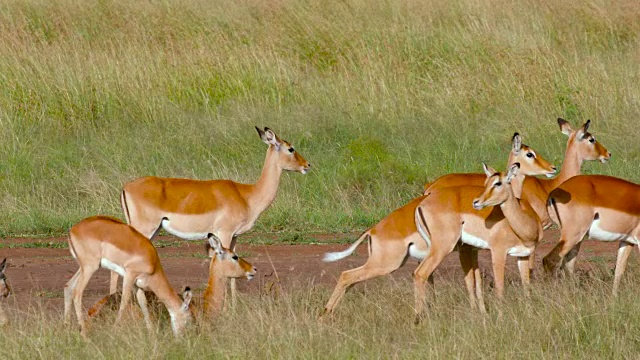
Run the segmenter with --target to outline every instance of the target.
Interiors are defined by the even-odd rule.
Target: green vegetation
[[[524,297],[520,286],[509,284],[504,303],[500,305],[489,290],[487,300],[489,314],[484,316],[469,309],[461,277],[454,282],[436,280],[437,295],[431,304],[428,315],[420,325],[413,326],[413,294],[410,279],[391,280],[387,278],[359,285],[349,292],[333,318],[321,323],[315,319],[330,294],[327,286],[315,287],[307,283],[269,294],[241,294],[238,306],[213,321],[190,329],[181,339],[173,339],[167,317],[159,319],[159,332],[147,333],[142,320],[114,327],[115,313],[107,313],[102,321],[93,322],[88,343],[81,339],[75,320],[70,328],[62,325],[61,314],[46,309],[47,297],[56,294],[44,294],[37,298],[43,305],[29,310],[9,313],[12,323],[0,337],[0,347],[5,358],[119,358],[134,359],[231,358],[334,359],[357,358],[450,358],[463,359],[496,358],[574,359],[587,358],[627,359],[640,357],[640,305],[637,300],[638,284],[633,280],[638,272],[631,269],[625,278],[620,296],[616,301],[610,296],[612,275],[595,269],[591,276],[584,276],[578,281],[547,281],[538,279],[529,298]],[[498,315],[499,305],[503,315]]]
[[[529,144],[559,165],[565,142],[554,121],[560,115],[576,125],[591,117],[593,131],[614,155],[610,165],[587,164],[584,171],[610,174],[638,181],[637,163],[640,152],[636,139],[640,105],[638,50],[640,43],[640,6],[637,1],[456,1],[411,0],[372,2],[363,0],[203,1],[114,1],[28,0],[0,4],[0,203],[0,236],[61,234],[79,219],[96,214],[121,215],[118,198],[122,184],[139,176],[150,175],[198,178],[227,178],[250,183],[258,178],[266,149],[252,125],[268,126],[293,144],[315,166],[309,175],[285,174],[277,200],[256,224],[257,231],[342,232],[362,230],[421,192],[423,182],[453,171],[480,171],[480,161],[503,165],[513,131],[521,132]]]

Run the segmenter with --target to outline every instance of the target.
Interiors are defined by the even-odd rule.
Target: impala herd
[[[393,272],[402,266],[408,257],[422,260],[414,272],[415,314],[418,322],[426,304],[427,282],[433,283],[432,274],[449,253],[458,250],[471,307],[485,313],[482,278],[478,264],[478,250],[490,250],[497,298],[503,297],[505,262],[509,256],[515,257],[524,289],[528,290],[535,252],[545,230],[555,223],[562,229],[559,242],[543,260],[545,270],[573,272],[577,253],[586,234],[592,239],[603,241],[619,241],[613,290],[615,296],[633,245],[640,244],[640,185],[609,176],[579,174],[583,161],[608,161],[611,155],[589,131],[590,120],[575,131],[564,119],[557,119],[560,129],[568,138],[563,165],[559,171],[532,148],[523,144],[519,133],[513,136],[505,173],[483,164],[484,174],[448,174],[425,185],[424,193],[388,215],[377,224],[366,230],[347,250],[325,254],[324,261],[336,261],[351,255],[362,242],[368,241],[368,260],[361,266],[342,273],[321,317],[332,313],[348,289],[356,283]],[[80,267],[64,287],[64,320],[68,323],[73,304],[83,337],[87,335],[87,315],[82,306],[83,292],[93,273],[102,267],[111,271],[110,295],[97,302],[88,312],[89,317],[96,316],[104,306],[119,304],[116,323],[126,314],[134,292],[148,329],[152,329],[148,300],[159,302],[167,309],[174,334],[179,335],[198,313],[191,307],[192,293],[187,287],[180,296],[170,286],[152,241],[161,229],[180,238],[188,240],[206,239],[210,258],[209,279],[203,297],[201,313],[205,316],[215,316],[223,309],[228,279],[231,287],[231,303],[235,302],[235,278],[253,278],[257,269],[235,253],[236,237],[250,230],[257,219],[274,201],[283,170],[307,173],[311,165],[293,147],[268,128],[255,129],[268,147],[261,176],[255,184],[243,184],[228,180],[201,180],[147,177],[140,178],[124,185],[120,198],[127,223],[103,215],[83,219],[69,230],[69,251]],[[4,274],[6,259],[0,265],[0,297],[7,297],[11,291]],[[0,306],[0,326],[8,322]],[[117,291],[118,275],[123,277],[122,292]]]

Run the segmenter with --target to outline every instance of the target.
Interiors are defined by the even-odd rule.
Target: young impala
[[[243,184],[228,180],[202,180],[148,177],[143,177],[126,184],[121,194],[121,203],[128,223],[146,237],[152,240],[162,227],[168,232],[178,237],[188,240],[205,239],[210,232],[217,236],[225,248],[235,250],[235,237],[250,230],[261,213],[267,209],[275,199],[283,170],[296,171],[306,174],[311,165],[288,142],[281,139],[269,128],[260,129],[255,127],[263,142],[269,145],[261,176],[255,184]],[[118,275],[113,271],[111,281],[110,290],[111,294],[116,291]],[[235,294],[234,287],[235,283],[232,278],[232,298]]]
[[[547,271],[553,270],[559,265],[560,270],[565,268],[569,273],[573,273],[576,258],[581,242],[587,233],[590,239],[602,241],[620,241],[614,275],[613,294],[617,294],[621,278],[625,270],[629,255],[634,245],[638,245],[640,241],[640,185],[614,177],[599,175],[582,175],[571,178],[550,193],[548,204],[550,216],[561,228],[561,236],[559,242],[542,261]]]
[[[8,297],[11,293],[11,287],[10,287],[6,277],[5,272],[7,266],[6,257],[0,264],[0,299]],[[8,322],[8,320],[1,305],[0,306],[0,327],[6,325]]]
[[[81,328],[81,334],[86,338],[87,324],[82,306],[83,293],[92,275],[101,267],[119,273],[123,278],[123,289],[121,302],[116,322],[119,322],[130,301],[132,290],[136,288],[136,297],[144,315],[147,327],[152,328],[144,293],[145,289],[153,291],[166,307],[170,315],[173,333],[179,335],[192,318],[189,308],[191,297],[190,293],[183,301],[178,297],[171,287],[166,277],[156,250],[148,239],[130,226],[116,219],[104,216],[95,216],[83,220],[71,228],[68,242],[71,254],[77,261],[80,268],[64,287],[65,302],[64,315],[65,322],[69,323],[71,307],[74,303],[77,318]]]
[[[331,297],[325,307],[325,314],[332,312],[339,303],[347,290],[356,283],[391,273],[401,267],[408,255],[421,261],[429,251],[427,244],[416,229],[415,211],[418,205],[427,196],[421,196],[389,214],[377,224],[364,232],[349,248],[341,252],[327,253],[323,261],[336,261],[344,258],[353,253],[358,246],[365,240],[369,240],[369,257],[365,264],[357,268],[345,271],[341,274]],[[540,156],[536,155],[522,165],[521,173],[529,175],[537,175],[546,174],[554,171],[555,167]],[[531,148],[523,144],[520,136],[516,132],[512,139],[512,148],[509,158],[510,162],[527,153],[535,153]],[[469,247],[467,251],[460,248],[461,263],[466,266],[473,248]]]
[[[519,184],[510,185],[515,181],[523,181],[523,178],[517,178],[519,163],[510,166],[507,173],[499,173],[483,164],[486,176],[485,187],[463,186],[443,188],[428,195],[416,208],[416,223],[419,232],[430,246],[429,253],[414,272],[414,281],[416,300],[416,320],[421,315],[426,295],[426,282],[445,257],[455,249],[459,242],[480,249],[487,249],[491,251],[496,293],[499,298],[503,297],[505,261],[508,255],[516,257],[523,284],[527,289],[529,282],[529,256],[533,253],[543,234],[543,229],[539,218],[527,202],[519,200],[514,194],[513,188],[518,188]],[[476,262],[469,264],[462,264],[466,274],[465,278],[471,305],[480,305],[480,310],[484,312],[481,278]]]
[[[207,251],[212,259],[210,263],[209,272],[209,285],[203,295],[204,305],[201,309],[205,315],[210,317],[218,314],[222,309],[225,299],[226,286],[223,285],[226,278],[246,278],[250,280],[255,276],[256,270],[252,265],[231,250],[223,247],[219,240],[213,234],[209,234],[210,239],[207,243]],[[88,312],[89,317],[97,317],[103,308],[115,308],[121,300],[121,291],[107,296],[95,303]],[[153,292],[145,292],[147,298],[154,309],[158,304],[158,300]],[[190,308],[197,307],[198,302],[192,301]]]

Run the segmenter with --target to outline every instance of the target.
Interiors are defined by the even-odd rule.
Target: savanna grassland
[[[254,182],[260,173],[266,149],[253,126],[269,127],[292,144],[314,166],[309,174],[284,174],[277,200],[259,219],[254,230],[291,238],[291,234],[360,232],[419,193],[424,183],[450,172],[479,172],[481,160],[502,169],[514,131],[522,133],[526,143],[560,166],[566,141],[555,120],[563,116],[576,127],[591,118],[591,131],[614,155],[608,165],[585,163],[582,172],[609,174],[638,182],[640,95],[640,5],[636,0],[557,1],[417,0],[384,1],[220,0],[113,1],[27,0],[0,2],[0,237],[63,235],[74,222],[96,213],[122,217],[118,197],[123,183],[147,175]],[[74,328],[63,328],[60,314],[38,308],[12,316],[12,326],[0,335],[0,356],[11,358],[205,358],[216,357],[333,358],[636,358],[640,355],[640,311],[637,260],[630,265],[618,300],[611,298],[611,261],[576,281],[536,278],[531,296],[526,299],[518,285],[508,284],[507,297],[501,306],[487,288],[488,316],[470,311],[462,285],[436,282],[438,293],[421,325],[413,326],[413,291],[410,281],[375,281],[363,291],[350,291],[332,321],[315,321],[331,289],[301,284],[276,296],[242,296],[238,307],[174,340],[164,319],[158,333],[148,334],[141,322],[117,329],[109,323],[97,323],[87,343]]]
[[[640,152],[636,139],[640,107],[640,5],[635,1],[384,1],[373,4],[367,1],[112,1],[30,0],[0,4],[0,206],[2,210],[0,236],[62,234],[77,220],[98,213],[122,216],[118,199],[122,184],[139,176],[150,175],[201,178],[227,178],[253,183],[259,176],[266,149],[252,126],[267,126],[292,143],[314,165],[310,175],[285,175],[276,203],[260,219],[255,230],[266,232],[361,231],[420,192],[424,182],[453,171],[480,171],[480,160],[503,167],[512,133],[519,130],[526,142],[560,165],[566,138],[557,130],[556,117],[564,117],[577,126],[589,118],[593,120],[592,131],[614,155],[610,165],[587,164],[584,171],[611,174],[638,181],[637,162]]]

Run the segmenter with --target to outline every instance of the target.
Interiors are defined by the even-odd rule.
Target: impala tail
[[[553,222],[559,226],[561,228],[562,226],[559,214],[557,205],[556,200],[553,196],[550,196],[548,200],[547,209],[549,216]]]
[[[333,262],[344,258],[352,254],[361,243],[366,239],[370,238],[369,230],[368,230],[360,236],[350,247],[345,250],[340,252],[336,252],[326,253],[323,259],[324,262]]]

